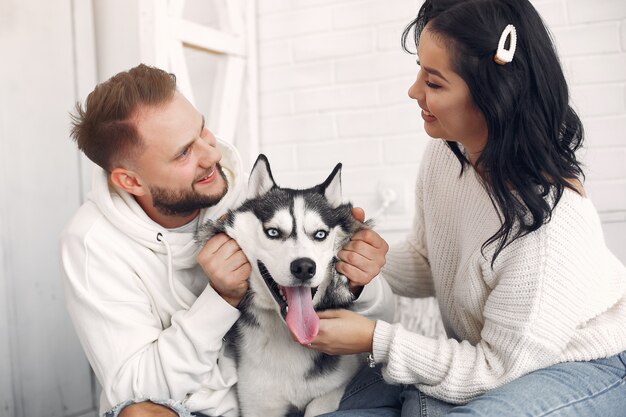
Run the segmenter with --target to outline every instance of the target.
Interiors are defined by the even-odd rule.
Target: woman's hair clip
[[[504,29],[501,35],[496,53],[494,57],[495,62],[500,65],[504,65],[512,61],[515,53],[517,40],[517,36],[515,27],[509,23]],[[510,38],[509,43],[508,49],[505,49],[505,45],[508,38]]]

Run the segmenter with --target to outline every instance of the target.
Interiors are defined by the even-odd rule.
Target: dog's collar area
[[[274,280],[272,276],[263,262],[257,259],[257,264],[261,275],[269,290],[279,307],[282,318],[285,319],[287,314],[288,309],[288,305],[283,295],[282,290],[278,283]],[[317,291],[317,287],[311,287],[311,296],[314,297]]]

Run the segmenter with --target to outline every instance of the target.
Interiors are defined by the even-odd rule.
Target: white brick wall
[[[400,34],[419,9],[421,0],[259,0],[259,29],[261,149],[270,158],[277,182],[294,187],[310,186],[322,180],[338,162],[343,162],[344,195],[373,215],[380,206],[379,188],[388,186],[400,191],[400,200],[378,219],[378,230],[392,241],[403,236],[412,216],[412,187],[422,152],[427,140],[416,105],[406,95],[416,73],[415,57],[401,51]],[[573,103],[584,122],[587,135],[587,147],[581,154],[587,166],[587,190],[601,214],[610,246],[626,263],[626,0],[534,0],[534,4],[552,30],[569,81]]]

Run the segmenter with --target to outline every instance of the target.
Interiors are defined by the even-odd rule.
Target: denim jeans
[[[412,386],[391,385],[383,381],[379,366],[375,368],[364,367],[360,370],[347,387],[337,411],[325,414],[319,417],[455,417],[462,416],[503,417],[626,417],[626,352],[612,357],[586,362],[569,362],[559,364],[527,374],[501,387],[492,390],[464,405],[455,405],[427,396]],[[189,411],[171,407],[178,410],[180,416],[189,416]],[[117,413],[107,413],[105,417],[116,417]]]
[[[397,385],[387,384],[383,379],[380,364],[374,368],[363,367],[352,380],[347,387],[337,411],[321,415],[320,417],[400,417],[401,397],[405,387],[401,385]]]
[[[122,410],[126,407],[132,404],[137,403],[148,401],[157,404],[163,405],[173,410],[177,413],[179,417],[194,417],[185,406],[179,401],[168,399],[144,398],[135,398],[137,399],[128,400],[118,404],[104,414],[103,417],[118,417]]]
[[[403,400],[402,417],[478,416],[517,417],[521,416],[534,417],[626,417],[626,352],[612,357],[586,362],[571,362],[559,364],[527,374],[499,388],[490,391],[465,405],[455,406],[427,396],[412,387],[406,389],[402,394]]]

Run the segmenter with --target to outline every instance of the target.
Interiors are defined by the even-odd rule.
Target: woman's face
[[[469,89],[465,81],[456,73],[452,70],[450,54],[445,44],[437,35],[432,33],[427,25],[421,35],[418,50],[420,69],[416,80],[409,90],[409,96],[417,101],[422,110],[421,114],[424,121],[424,129],[430,137],[459,142],[469,152],[470,161],[474,161],[486,143],[488,130],[483,114],[475,105],[470,95]]]

